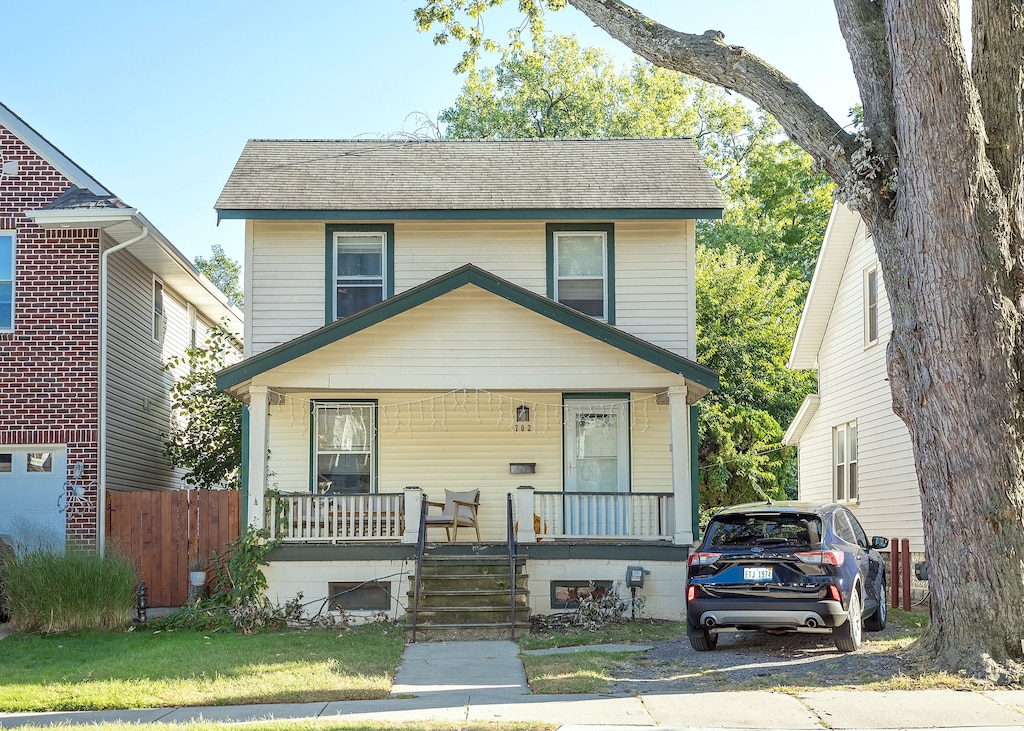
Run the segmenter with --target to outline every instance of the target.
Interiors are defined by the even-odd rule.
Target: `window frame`
[[[16,277],[16,257],[17,239],[15,231],[11,230],[0,230],[0,238],[10,237],[10,279],[0,279],[0,284],[9,282],[11,290],[10,299],[10,324],[5,324],[0,321],[0,332],[13,332],[15,328]]]
[[[378,401],[373,399],[310,399],[310,420],[309,435],[310,441],[309,464],[309,490],[312,495],[325,495],[318,490],[318,465],[321,452],[318,447],[317,414],[319,407],[348,407],[370,408],[372,438],[368,438],[370,453],[370,494],[377,494],[379,490],[379,452]],[[344,453],[355,454],[363,454],[362,450],[346,452],[339,450],[324,450],[324,454]],[[351,494],[349,493],[331,493],[335,494]]]
[[[878,343],[880,338],[879,325],[879,288],[878,267],[876,263],[864,270],[863,275],[863,300],[864,322],[864,344],[865,348],[869,347]],[[872,280],[875,284],[872,292]]]
[[[189,348],[196,348],[199,344],[199,335],[198,331],[199,325],[199,320],[197,311],[195,307],[192,303],[187,303],[188,330]]]
[[[153,275],[152,279],[151,296],[151,312],[152,316],[151,327],[151,337],[154,342],[160,342],[166,329],[166,306],[165,299],[164,284],[158,276]]]
[[[588,223],[546,223],[546,281],[548,298],[558,302],[557,249],[557,240],[561,235],[582,234],[601,234],[604,240],[603,274],[604,296],[604,317],[587,316],[610,325],[615,325],[615,259],[614,254],[615,240],[613,223]]]
[[[339,319],[337,315],[337,258],[336,235],[341,234],[367,234],[378,233],[383,235],[383,246],[381,267],[382,277],[382,301],[394,296],[394,247],[395,225],[385,224],[328,224],[325,228],[325,323],[332,323]]]
[[[832,427],[832,487],[833,499],[838,503],[859,503],[859,469],[858,428],[857,421],[853,420]],[[840,476],[844,484],[840,487]]]

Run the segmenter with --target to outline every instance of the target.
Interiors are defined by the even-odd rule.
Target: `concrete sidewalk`
[[[493,721],[532,721],[559,724],[563,731],[622,731],[656,727],[661,731],[680,729],[983,729],[1024,728],[1024,691],[1005,690],[978,692],[943,690],[909,691],[816,691],[793,695],[760,691],[737,691],[712,693],[642,694],[635,696],[576,695],[531,695],[516,644],[509,642],[453,642],[449,643],[421,643],[407,647],[389,699],[373,701],[177,708],[121,711],[24,714],[0,714],[0,727],[11,728],[22,725],[83,724],[111,721],[134,723],[208,721],[235,722],[251,720],[317,718],[356,721],[410,722],[434,720],[465,724]]]

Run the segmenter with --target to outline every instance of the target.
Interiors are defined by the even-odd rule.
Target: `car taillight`
[[[830,585],[829,590],[830,598],[835,601],[840,602],[842,601],[839,589],[836,585]]]
[[[845,555],[842,551],[834,550],[827,551],[807,552],[798,552],[794,554],[801,562],[818,565],[830,565],[839,566],[843,564]]]
[[[702,566],[716,563],[721,557],[722,553],[698,553],[700,552],[690,554],[688,560],[688,566]]]
[[[689,585],[687,589],[686,597],[686,601],[689,602],[693,601],[695,599],[696,591],[696,587],[693,585]]]

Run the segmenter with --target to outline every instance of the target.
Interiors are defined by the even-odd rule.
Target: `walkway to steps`
[[[419,642],[407,646],[391,690],[392,697],[444,695],[448,699],[458,701],[458,696],[466,699],[458,705],[485,702],[499,702],[530,693],[523,665],[518,656],[519,648],[515,643],[508,641],[462,641],[458,642]]]

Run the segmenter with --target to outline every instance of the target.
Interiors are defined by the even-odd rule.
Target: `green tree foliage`
[[[196,268],[224,293],[229,303],[235,307],[242,308],[244,304],[244,295],[240,286],[241,266],[237,261],[227,256],[222,246],[214,243],[211,248],[212,253],[210,257],[195,256],[194,263]]]
[[[701,505],[706,508],[766,498],[795,497],[795,449],[781,447],[784,428],[795,414],[804,396],[814,390],[817,381],[813,372],[788,370],[786,362],[799,320],[807,284],[777,271],[762,254],[748,255],[731,246],[722,250],[698,249],[696,285],[697,319],[697,348],[703,363],[720,371],[721,389],[700,401],[699,489]]]
[[[216,372],[227,365],[235,348],[230,332],[220,327],[214,327],[202,345],[187,349],[186,354],[172,359],[166,367],[168,371],[188,370],[175,380],[171,390],[171,406],[175,417],[165,441],[165,452],[173,466],[186,469],[185,482],[199,488],[225,487],[239,489],[242,452],[241,403],[216,387]]]
[[[701,402],[701,505],[716,506],[795,491],[795,454],[779,447],[783,431],[805,395],[815,388],[814,374],[795,373],[785,368],[807,287],[800,278],[811,276],[831,204],[831,186],[813,170],[809,156],[781,136],[777,123],[716,87],[637,59],[628,69],[618,70],[611,56],[602,49],[581,47],[575,36],[555,36],[539,40],[533,49],[508,49],[497,66],[472,71],[454,105],[439,115],[450,138],[693,136],[728,204],[724,221],[700,222],[697,279],[698,349],[702,362],[722,372],[722,390]]]

